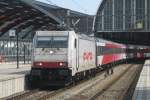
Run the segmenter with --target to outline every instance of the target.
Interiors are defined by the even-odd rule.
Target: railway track
[[[73,88],[73,86],[68,86],[66,87],[65,87],[61,89],[56,90],[48,89],[50,90],[46,89],[47,90],[43,89],[39,89],[29,90],[19,93],[16,94],[2,99],[5,100],[46,100],[51,97],[53,97],[58,94],[62,92],[71,89],[69,88]],[[83,80],[74,85],[74,86],[78,86],[78,85],[83,83],[87,81],[89,79],[84,79],[86,80]],[[102,72],[97,74],[96,76],[100,75],[106,71],[102,71]]]
[[[68,86],[63,88],[54,90],[50,89],[49,90],[47,89],[42,89],[28,90],[21,93],[16,94],[12,96],[2,99],[4,100],[46,100],[52,97],[57,97],[57,94],[61,94],[61,93],[74,87],[74,86],[78,86],[78,85],[83,83],[87,81],[89,79],[84,79],[86,80],[83,80],[72,86]],[[102,73],[104,73],[104,71],[98,74],[99,75]]]
[[[28,97],[29,95],[37,93],[39,90],[37,89],[33,90],[27,90],[20,93],[18,93],[14,95],[4,98],[2,99],[5,100],[20,100],[20,99]]]
[[[26,92],[19,95],[16,95],[10,98],[4,99],[7,100],[50,100],[48,99],[53,100],[67,100],[65,99],[71,100],[68,98],[70,98],[76,95],[81,93],[81,91],[85,91],[101,81],[103,81],[103,77],[105,76],[105,71],[102,72],[96,75],[96,77],[94,77],[89,80],[84,80],[73,86],[69,86],[59,89],[56,90],[40,89],[35,90],[27,91]],[[115,67],[116,70],[117,68],[116,72],[117,72],[121,69],[123,68],[119,67]],[[126,69],[130,67],[132,65],[125,65],[128,66]],[[84,100],[88,100],[87,98]],[[123,70],[125,70],[124,67]]]
[[[25,91],[21,93],[2,99],[5,100],[45,100],[51,97],[51,96],[55,96],[56,94],[64,91],[69,88],[71,87],[67,87],[65,88],[56,90],[48,89],[50,90],[46,89],[38,89]]]
[[[62,93],[50,98],[50,100],[89,100],[90,98],[90,96],[94,96],[95,94],[95,89],[97,92],[97,89],[99,89],[97,86],[96,88],[94,87],[98,84],[102,84],[104,85],[100,85],[100,90],[101,89],[103,89],[103,87],[105,84],[106,82],[106,86],[108,86],[110,82],[115,80],[111,77],[117,77],[115,76],[111,75],[106,78],[105,77],[105,73],[101,73],[101,75],[97,76],[94,78],[90,80],[84,84],[79,84],[79,85],[74,87],[69,90],[65,91]],[[119,75],[131,66],[132,65],[129,64],[120,66],[114,68],[114,73],[117,72],[116,74]],[[107,80],[109,81],[106,81]],[[92,90],[94,91],[91,91]]]
[[[136,82],[134,82],[135,80],[140,75],[138,75],[140,72],[142,68],[142,65],[135,65],[133,66],[126,71],[122,77],[118,78],[118,80],[104,90],[99,92],[90,99],[91,100],[128,100],[127,97],[128,92],[129,88],[133,88],[130,86]]]

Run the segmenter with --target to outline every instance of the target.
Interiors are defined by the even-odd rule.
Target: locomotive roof
[[[125,44],[118,43],[111,41],[105,40],[101,38],[96,38],[96,42],[106,43],[110,44],[123,45]]]
[[[93,37],[88,36],[84,34],[77,34],[79,38],[80,38],[88,40],[95,41],[95,38]]]
[[[38,31],[37,30],[36,35],[41,36],[57,36],[55,35],[59,36],[63,36],[61,35],[66,36],[68,36],[69,32],[70,31]]]
[[[144,45],[140,46],[142,45],[138,45],[124,44],[118,43],[111,41],[105,40],[101,38],[96,38],[96,41],[99,42],[103,43],[114,44],[124,46],[130,48],[138,48],[139,49],[150,48],[150,46],[142,46]]]

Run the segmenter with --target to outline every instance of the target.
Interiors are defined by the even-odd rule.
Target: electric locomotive
[[[35,35],[33,40],[32,59],[32,68],[30,74],[30,81],[33,85],[37,84],[42,85],[49,85],[54,86],[63,85],[67,85],[82,79],[88,76],[93,76],[95,75],[97,71],[109,68],[114,64],[125,61],[129,59],[140,58],[144,58],[144,57],[149,55],[150,53],[148,47],[134,46],[126,45],[100,39],[99,38],[89,37],[85,35],[77,34],[73,31],[37,31]]]

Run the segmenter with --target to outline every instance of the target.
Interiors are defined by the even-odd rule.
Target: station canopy
[[[10,30],[15,30],[17,34],[18,32],[19,34],[19,38],[23,39],[27,39],[33,36],[34,32],[38,30],[55,30],[59,28],[61,29],[67,26],[66,23],[68,22],[67,15],[70,15],[69,18],[73,17],[74,19],[75,20],[70,20],[71,24],[72,22],[76,23],[78,21],[82,22],[77,18],[88,16],[85,14],[73,11],[66,9],[53,5],[43,3],[38,1],[32,0],[0,0],[0,39],[8,39],[9,37]],[[90,23],[94,22],[93,21],[93,17],[92,15],[91,19]],[[83,24],[86,21],[82,21]],[[88,25],[91,25],[90,30],[92,26],[91,24],[90,24]],[[80,27],[79,24],[78,26]],[[87,28],[86,30],[88,30]]]
[[[0,38],[8,38],[9,36],[9,32],[10,30],[14,30],[18,33],[20,33],[19,36],[21,38],[27,38],[30,34],[31,33],[36,30],[43,28],[54,28],[57,24],[61,24],[59,23],[61,22],[55,19],[57,18],[51,17],[45,14],[37,9],[36,9],[31,5],[27,4],[27,2],[24,2],[20,0],[0,0],[0,33]],[[49,27],[50,26],[52,27]]]

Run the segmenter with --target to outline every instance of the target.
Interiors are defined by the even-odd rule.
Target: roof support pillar
[[[131,7],[133,6],[133,22],[134,20],[133,25],[134,27],[132,28],[136,28],[136,0],[132,0],[134,1],[132,6]]]
[[[123,0],[123,30],[125,30],[125,12],[126,6],[126,2],[125,1],[127,0]]]
[[[102,12],[102,30],[104,30],[104,23],[105,25],[104,20],[104,9]]]
[[[145,23],[144,27],[145,25],[145,30],[149,29],[148,28],[147,26],[148,24],[148,16],[147,11],[148,9],[147,4],[147,0],[145,0],[145,18],[144,25]]]
[[[113,10],[112,8],[112,16],[113,14],[112,18],[113,16],[112,21],[112,29],[114,32],[115,26],[115,0],[112,0],[112,6]]]

